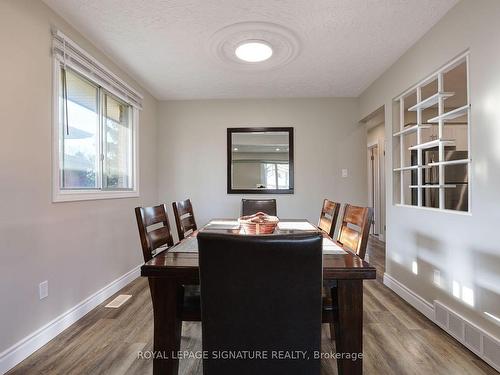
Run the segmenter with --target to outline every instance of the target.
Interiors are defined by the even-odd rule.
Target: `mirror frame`
[[[230,194],[294,194],[294,127],[247,127],[245,128],[227,128],[227,193]],[[232,133],[250,133],[252,132],[288,132],[289,148],[289,189],[232,189]]]

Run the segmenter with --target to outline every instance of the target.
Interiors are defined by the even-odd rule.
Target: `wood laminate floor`
[[[368,249],[370,263],[377,267],[377,280],[365,281],[364,286],[364,374],[447,374],[499,374],[405,302],[382,283],[385,260],[384,244],[371,237]],[[33,374],[100,374],[119,375],[152,374],[152,360],[138,358],[138,352],[152,350],[152,308],[147,280],[139,278],[116,294],[133,294],[132,298],[119,309],[112,309],[104,307],[114,296],[87,315],[9,372],[8,375]],[[201,323],[183,323],[181,350],[201,350]],[[180,361],[180,375],[201,374],[201,360],[187,359]],[[334,344],[330,342],[328,325],[323,325],[322,348],[324,353],[335,352]],[[337,374],[335,359],[322,360],[322,375]]]

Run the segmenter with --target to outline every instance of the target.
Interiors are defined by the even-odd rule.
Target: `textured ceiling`
[[[357,96],[441,18],[459,0],[149,0],[43,0],[52,8],[140,82],[158,99],[233,98],[305,97]],[[299,42],[298,54],[287,64],[274,69],[244,70],[232,69],[214,58],[209,46],[212,36],[223,28],[239,22],[267,22],[283,26],[295,34]]]

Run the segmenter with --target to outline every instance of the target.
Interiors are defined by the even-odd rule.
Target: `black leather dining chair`
[[[320,373],[320,361],[313,356],[320,351],[321,333],[322,237],[319,233],[307,233],[290,235],[250,236],[233,235],[202,231],[198,235],[202,320],[202,347],[208,358],[203,359],[203,375],[303,374],[314,375]],[[278,352],[294,355],[300,351],[306,352],[306,358],[279,359],[272,355]],[[227,359],[223,357],[239,354],[253,357]],[[261,358],[253,358],[260,353]]]
[[[277,216],[276,199],[242,199],[242,216],[252,215],[258,212],[263,212],[269,215],[273,216]]]

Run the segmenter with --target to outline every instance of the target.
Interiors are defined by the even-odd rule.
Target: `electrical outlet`
[[[348,171],[347,169],[343,169],[341,170],[342,178],[344,178],[348,177]]]
[[[42,282],[39,285],[39,296],[40,300],[44,299],[44,298],[48,297],[48,282],[47,280]]]

